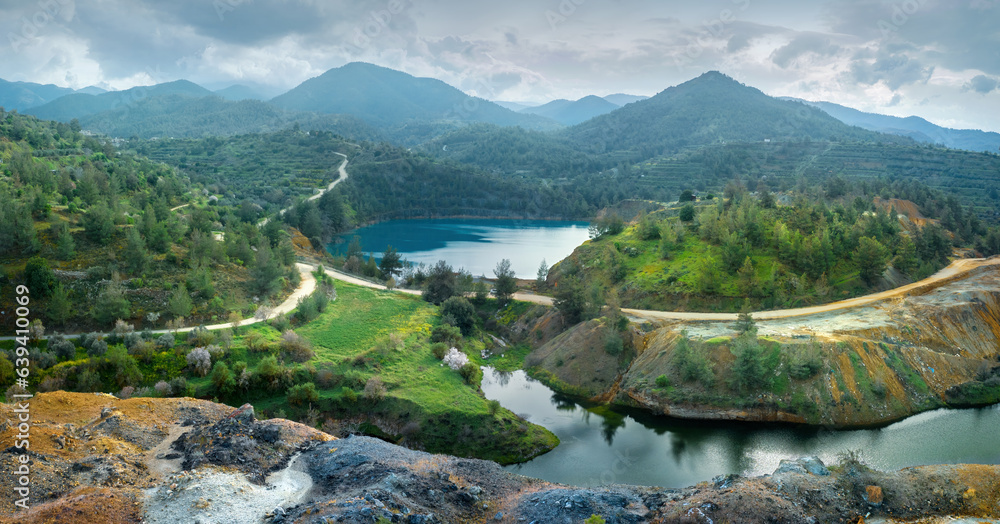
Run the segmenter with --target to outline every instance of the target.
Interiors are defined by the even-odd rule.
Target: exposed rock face
[[[595,339],[593,321],[574,327],[535,350],[526,361],[542,370],[538,375],[559,390],[644,408],[656,413],[685,418],[790,422],[842,427],[865,426],[891,422],[919,412],[944,406],[962,407],[1000,402],[1000,265],[992,264],[870,304],[821,314],[757,321],[758,335],[768,341],[786,345],[774,375],[786,374],[784,388],[755,392],[740,401],[722,405],[716,401],[735,397],[725,383],[734,360],[731,338],[736,335],[731,322],[662,321],[652,326],[644,324],[645,335],[633,337],[636,355],[622,372],[604,362],[602,374],[574,372],[575,361],[597,362],[600,351],[593,343],[579,342]],[[717,376],[711,389],[681,377],[674,362],[674,353],[681,331],[703,346]],[[817,346],[822,367],[808,378],[788,378],[787,348]],[[676,395],[654,383],[661,374],[686,395]]]
[[[117,399],[113,396],[56,392],[38,395],[32,402],[32,413],[38,422],[32,432],[65,435],[65,447],[43,438],[33,455],[32,510],[14,514],[10,505],[0,506],[0,522],[136,523],[213,522],[254,523],[370,523],[380,520],[416,524],[481,522],[578,523],[596,513],[611,523],[680,522],[854,522],[864,515],[907,519],[937,515],[1000,518],[1000,466],[928,466],[887,473],[873,471],[855,461],[830,469],[814,456],[783,462],[774,475],[750,478],[730,474],[684,489],[626,486],[575,488],[512,474],[494,463],[412,451],[373,438],[359,437],[338,440],[303,425],[281,420],[256,421],[249,409],[233,414],[232,408],[194,399]],[[183,458],[186,469],[163,473],[163,463]],[[0,447],[9,447],[16,431],[9,426],[0,435]],[[14,453],[2,453],[0,467],[9,472]],[[13,405],[0,405],[0,421],[11,418]],[[158,453],[176,439],[180,452]],[[12,479],[4,474],[0,489],[9,490]],[[201,442],[198,454],[192,443]]]

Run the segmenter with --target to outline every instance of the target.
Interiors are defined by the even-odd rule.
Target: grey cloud
[[[965,90],[971,90],[982,94],[986,94],[998,89],[1000,86],[1000,80],[984,75],[977,75],[970,80],[964,87]]]
[[[832,43],[830,38],[825,35],[814,33],[804,33],[797,36],[787,44],[773,51],[770,57],[772,62],[782,68],[788,68],[794,61],[802,56],[810,53],[823,57],[833,56],[841,51],[841,47]]]
[[[926,82],[934,71],[934,66],[925,66],[918,61],[904,54],[892,54],[880,52],[874,61],[862,60],[854,61],[850,67],[850,74],[854,81],[866,85],[872,85],[881,81],[885,83],[891,90],[896,90],[905,85]]]

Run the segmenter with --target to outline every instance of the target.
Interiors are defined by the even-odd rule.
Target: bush
[[[159,348],[166,349],[173,349],[176,343],[174,333],[165,333],[156,339],[156,343]]]
[[[57,359],[55,355],[49,352],[44,352],[37,348],[33,348],[29,354],[29,359],[31,363],[42,369],[48,369],[56,365]]]
[[[154,389],[159,396],[163,397],[167,397],[171,395],[172,389],[169,383],[165,381],[161,380],[155,384]]]
[[[106,353],[108,349],[108,345],[106,341],[102,339],[98,339],[92,343],[91,347],[87,351],[88,355],[92,357],[101,357]]]
[[[454,326],[443,324],[434,328],[431,335],[431,342],[442,342],[454,347],[461,347],[462,343],[462,337],[460,329]]]
[[[76,349],[74,343],[61,335],[55,335],[49,339],[48,346],[49,351],[56,355],[57,358],[64,360],[70,360],[76,357]]]
[[[187,364],[191,367],[194,372],[203,377],[207,375],[211,368],[211,354],[203,347],[198,347],[193,349],[187,354],[186,359]]]
[[[271,322],[271,326],[276,330],[280,332],[285,332],[291,328],[291,323],[286,314],[282,313],[273,318]]]
[[[459,328],[462,335],[468,336],[472,331],[476,323],[476,312],[474,307],[465,297],[457,296],[449,298],[442,303],[441,310],[442,318],[449,315],[453,320],[453,325]]]
[[[53,272],[44,258],[36,257],[32,257],[26,264],[24,273],[25,284],[29,287],[32,296],[44,297],[49,295],[55,286],[57,281]]]
[[[662,374],[655,378],[655,383],[657,387],[661,388],[665,388],[669,387],[669,378],[665,375]]]
[[[235,385],[235,380],[232,372],[226,363],[219,361],[214,366],[212,370],[210,379],[216,392],[223,395],[227,394],[232,391]]]
[[[172,395],[177,396],[194,396],[188,390],[189,386],[185,377],[176,377],[169,382],[170,386]]]
[[[789,375],[793,378],[801,380],[807,379],[815,375],[822,368],[822,360],[817,346],[812,345],[807,347],[802,346],[798,346],[792,349],[789,356]]]
[[[467,384],[474,385],[478,383],[482,372],[478,366],[472,362],[468,362],[459,369],[459,372]]]
[[[350,388],[345,386],[343,389],[343,397],[347,402],[352,403],[356,403],[358,398],[357,392]]]
[[[279,364],[276,357],[272,355],[263,358],[258,364],[256,372],[266,384],[270,385],[281,378],[284,373],[284,367]]]
[[[257,331],[250,331],[243,337],[243,341],[249,351],[254,352],[260,352],[267,348],[267,342],[262,334]]]
[[[383,400],[387,392],[387,388],[378,376],[373,376],[368,379],[365,385],[363,394],[366,399],[376,402]]]
[[[432,353],[435,357],[439,359],[443,359],[448,352],[449,347],[446,343],[442,342],[439,342],[432,344],[431,349]]]
[[[605,335],[604,348],[607,353],[612,356],[616,356],[620,355],[624,347],[624,341],[620,334],[614,331],[610,331]]]
[[[291,330],[287,330],[282,335],[280,345],[282,351],[286,352],[291,360],[298,362],[306,362],[314,357],[314,352],[312,351],[310,341]]]
[[[198,326],[189,332],[187,339],[189,344],[193,346],[206,346],[214,342],[215,336],[213,333],[203,326]]]
[[[495,400],[487,400],[487,408],[490,415],[495,417],[499,411],[501,407],[500,401]]]
[[[308,383],[293,385],[287,392],[287,401],[292,405],[300,405],[312,403],[318,401],[319,395],[315,386],[312,382],[306,382]]]

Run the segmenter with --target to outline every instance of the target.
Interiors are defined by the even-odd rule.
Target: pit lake
[[[816,455],[828,465],[837,463],[837,455],[851,449],[859,451],[863,461],[876,469],[891,470],[918,465],[948,463],[1000,464],[1000,406],[977,409],[937,410],[923,413],[879,429],[845,430],[756,425],[743,423],[708,423],[660,417],[633,410],[614,410],[602,405],[587,405],[557,394],[521,371],[505,374],[484,366],[483,390],[487,398],[498,400],[502,406],[555,433],[562,442],[553,450],[527,462],[506,467],[509,471],[554,482],[585,486],[619,483],[677,488],[692,485],[725,474],[761,475],[773,473],[781,460]]]
[[[456,269],[464,268],[476,277],[484,275],[492,279],[495,266],[502,259],[510,259],[512,267],[519,278],[534,278],[542,259],[550,266],[572,253],[573,249],[589,238],[587,222],[525,220],[452,219],[389,220],[339,235],[327,248],[334,255],[344,255],[353,236],[359,236],[363,252],[375,254],[377,260],[388,245],[392,245],[409,263],[433,265],[439,260],[445,260]]]

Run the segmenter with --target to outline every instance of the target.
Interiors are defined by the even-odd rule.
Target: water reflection
[[[483,390],[488,398],[499,400],[506,408],[550,429],[562,440],[555,450],[526,463],[507,467],[512,471],[556,482],[581,485],[594,485],[615,482],[672,487],[688,486],[727,473],[760,474],[771,473],[782,459],[816,454],[826,463],[835,463],[838,454],[850,449],[858,450],[871,465],[880,469],[896,469],[914,465],[940,463],[1000,463],[1000,406],[975,410],[940,410],[915,416],[884,428],[846,431],[728,422],[708,422],[688,421],[655,416],[647,412],[589,404],[558,394],[525,376],[524,372],[500,373],[485,367]]]

